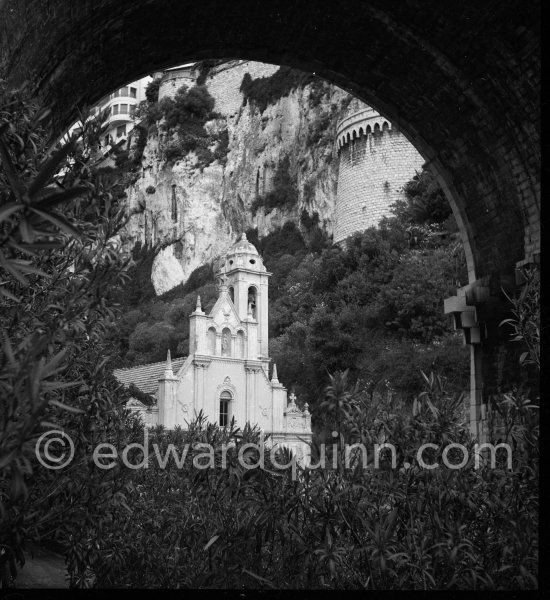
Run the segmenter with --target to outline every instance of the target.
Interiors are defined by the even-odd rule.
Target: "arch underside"
[[[539,0],[486,2],[475,0],[448,3],[437,0],[348,0],[344,5],[330,0],[283,2],[276,0],[202,0],[196,3],[183,0],[82,0],[77,3],[64,0],[0,0],[0,75],[16,86],[28,81],[30,94],[53,107],[53,133],[59,133],[75,119],[79,108],[92,105],[111,90],[151,72],[201,58],[242,58],[287,65],[310,71],[350,91],[377,110],[409,138],[437,174],[451,202],[465,243],[470,281],[495,273],[511,273],[516,263],[539,252],[540,237],[539,96]]]

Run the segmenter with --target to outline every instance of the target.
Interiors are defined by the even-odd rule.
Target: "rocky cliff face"
[[[195,153],[191,152],[174,161],[167,161],[163,149],[166,144],[166,133],[150,134],[143,154],[141,178],[127,190],[130,211],[136,211],[127,228],[127,243],[160,244],[164,247],[153,263],[152,279],[156,292],[160,294],[185,281],[194,269],[220,255],[242,230],[256,227],[261,237],[290,220],[299,225],[303,209],[310,215],[318,212],[320,225],[331,234],[339,164],[334,145],[336,123],[352,97],[326,82],[317,81],[298,86],[263,106],[239,90],[247,72],[253,82],[264,77],[266,90],[280,67],[247,61],[234,61],[214,68],[205,80],[205,85],[216,102],[214,108],[220,117],[206,123],[205,129],[214,134],[227,131],[229,141],[226,155],[204,167],[200,166]],[[265,199],[280,192],[281,181],[291,188],[296,197],[282,205]],[[174,80],[159,95],[173,95]]]

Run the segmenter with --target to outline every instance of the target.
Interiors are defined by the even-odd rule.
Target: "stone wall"
[[[371,226],[377,226],[381,218],[390,214],[390,204],[404,197],[403,187],[422,167],[424,160],[404,135],[394,128],[386,129],[361,135],[343,146],[339,153],[339,170],[334,231],[334,239],[336,243],[343,241],[355,232],[363,230]]]
[[[193,69],[190,68],[186,69],[180,69],[164,73],[159,87],[158,98],[159,101],[166,97],[173,98],[179,89],[183,86],[191,87],[195,82],[197,74]]]
[[[269,64],[251,61],[232,61],[211,70],[206,80],[205,85],[207,85],[209,93],[216,99],[215,110],[228,117],[237,114],[242,106],[243,98],[240,88],[244,75],[248,72],[253,79],[256,79],[271,76],[279,69],[278,65]]]

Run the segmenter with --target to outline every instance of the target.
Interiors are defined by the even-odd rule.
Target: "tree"
[[[102,476],[89,470],[88,445],[104,436],[117,436],[124,431],[124,416],[118,408],[125,398],[120,385],[109,375],[108,359],[103,352],[104,333],[116,314],[111,302],[111,291],[122,282],[131,259],[120,250],[116,237],[125,221],[125,214],[109,189],[104,188],[92,168],[94,150],[87,142],[88,127],[97,128],[95,122],[84,126],[83,139],[50,149],[44,127],[50,112],[25,103],[23,92],[0,89],[0,273],[0,327],[3,332],[0,353],[0,509],[2,513],[0,544],[23,563],[23,547],[28,539],[55,538],[62,529],[66,535],[78,533],[88,501],[105,511],[125,499],[115,484],[102,484]],[[35,445],[40,435],[52,429],[60,429],[72,437],[76,453],[69,473],[59,476],[36,463]],[[96,513],[88,510],[86,518],[93,520]]]
[[[158,102],[159,88],[160,88],[161,78],[155,78],[147,84],[145,92],[146,99],[149,104],[152,104]]]

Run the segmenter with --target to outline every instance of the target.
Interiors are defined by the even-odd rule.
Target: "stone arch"
[[[232,338],[232,334],[231,330],[228,326],[224,326],[221,332],[221,356],[231,357],[233,348]]]
[[[136,0],[131,3],[108,0],[73,3],[62,0],[3,0],[0,4],[0,76],[15,88],[28,81],[28,95],[52,108],[50,126],[53,139],[75,121],[82,106],[90,106],[111,91],[154,71],[203,58],[243,58],[293,66],[314,73],[348,90],[381,113],[413,143],[437,177],[451,203],[464,243],[471,287],[479,284],[487,293],[499,295],[503,285],[512,285],[517,262],[536,260],[540,252],[540,0],[500,0],[497,4],[466,0],[453,4],[433,1],[400,3],[371,0],[349,0],[345,4],[322,0],[314,5],[266,0],[259,2],[243,0],[184,3],[179,0]],[[470,302],[486,293],[470,293]]]
[[[230,421],[235,412],[235,404],[238,400],[237,389],[231,381],[230,377],[228,375],[221,384],[216,387],[215,397],[218,409],[218,423],[223,426],[220,422],[219,417],[222,411],[222,407],[221,403],[223,399],[228,402],[227,411],[227,425]]]
[[[248,308],[247,312],[251,312],[254,319],[257,319],[258,311],[258,288],[254,285],[250,285],[247,290],[248,298],[247,303],[248,301]]]
[[[229,389],[223,389],[219,395],[219,405],[218,422],[220,427],[224,427],[228,426],[231,420],[232,406],[234,401],[233,394]]]

